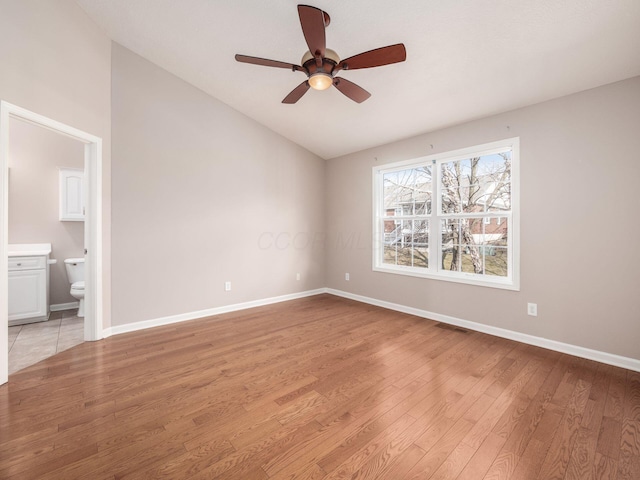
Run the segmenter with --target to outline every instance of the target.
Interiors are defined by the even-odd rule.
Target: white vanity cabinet
[[[39,244],[35,245],[9,245],[8,272],[8,318],[9,326],[48,320],[49,312],[49,254],[51,249],[49,244]]]

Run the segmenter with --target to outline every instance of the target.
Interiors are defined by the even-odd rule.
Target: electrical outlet
[[[296,280],[299,281],[301,277],[299,272],[298,274],[297,272],[296,276]]]
[[[345,273],[345,280],[348,281],[350,280],[350,275],[349,273]]]
[[[225,291],[231,291],[231,283],[230,281],[226,281],[225,284]]]
[[[530,316],[537,316],[537,304],[533,303],[528,303],[527,306],[527,314]]]

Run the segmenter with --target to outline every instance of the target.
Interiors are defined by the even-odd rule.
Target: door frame
[[[102,275],[103,271],[102,232],[102,139],[57,121],[4,101],[0,101],[0,324],[0,386],[8,381],[8,179],[9,131],[11,119],[19,119],[75,139],[84,144],[85,191],[85,225],[84,229],[85,257],[85,302],[84,341],[94,341],[103,338],[103,292]]]

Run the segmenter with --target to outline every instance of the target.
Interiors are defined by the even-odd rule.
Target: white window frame
[[[519,137],[503,140],[442,153],[373,167],[373,271],[405,275],[496,288],[519,291],[520,287],[520,165]],[[383,263],[384,249],[384,218],[383,177],[385,173],[419,167],[426,165],[431,166],[433,188],[430,214],[425,217],[429,223],[429,268],[387,264]],[[511,150],[511,212],[483,212],[458,214],[441,214],[441,198],[440,194],[441,176],[440,164],[503,152]],[[502,277],[462,272],[453,272],[441,268],[441,221],[446,218],[453,218],[457,216],[462,218],[479,217],[501,218],[507,222],[508,238],[508,277]]]

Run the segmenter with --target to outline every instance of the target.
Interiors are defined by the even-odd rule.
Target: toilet
[[[79,301],[79,306],[77,316],[80,317],[84,317],[84,300],[85,292],[84,269],[85,258],[70,258],[64,260],[67,276],[71,285],[70,294]]]

